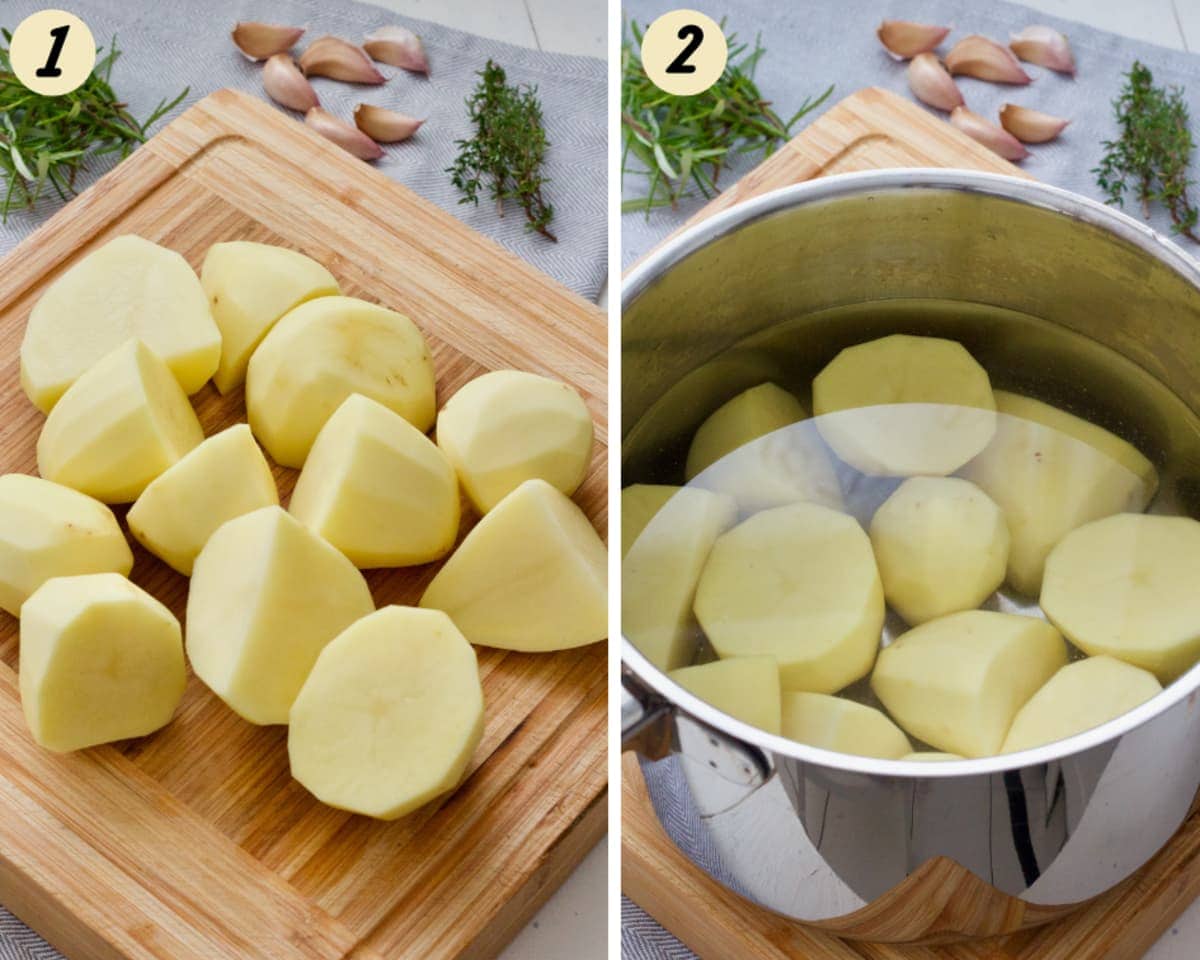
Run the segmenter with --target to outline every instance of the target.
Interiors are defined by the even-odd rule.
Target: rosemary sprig
[[[692,96],[668,95],[649,80],[642,65],[640,51],[644,30],[632,20],[628,27],[634,41],[624,40],[622,50],[622,100],[621,119],[624,136],[622,183],[626,174],[644,175],[647,180],[644,196],[624,201],[623,211],[644,210],[647,214],[656,207],[677,205],[691,182],[706,199],[716,194],[720,171],[737,155],[759,153],[766,157],[791,136],[792,126],[832,95],[832,85],[814,99],[806,99],[789,119],[784,121],[761,94],[753,78],[757,64],[766,51],[757,36],[753,48],[728,35],[728,62],[720,79],[706,92]]]
[[[1126,76],[1127,82],[1113,104],[1120,133],[1119,140],[1104,142],[1105,156],[1093,172],[1109,203],[1122,206],[1131,186],[1148,217],[1151,203],[1160,202],[1171,214],[1173,232],[1200,243],[1196,228],[1200,214],[1189,198],[1189,172],[1194,146],[1188,110],[1181,89],[1156,87],[1150,70],[1136,60]]]
[[[535,86],[507,85],[506,72],[491,59],[478,75],[482,79],[466,102],[470,118],[476,130],[472,140],[458,140],[459,153],[453,166],[445,171],[452,174],[452,182],[463,194],[460,203],[477,203],[486,179],[489,197],[496,202],[498,212],[502,217],[504,201],[511,200],[519,203],[528,221],[527,228],[553,241],[557,239],[549,229],[554,213],[553,206],[544,198],[543,187],[549,182],[541,170],[548,144],[542,120],[542,110]]]

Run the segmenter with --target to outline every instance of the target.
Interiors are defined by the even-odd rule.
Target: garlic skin
[[[305,32],[305,28],[299,28],[282,25],[257,22],[237,22],[231,33],[231,39],[243,54],[252,61],[260,61],[265,60],[276,54],[289,51]]]
[[[952,75],[965,75],[988,81],[1018,85],[1029,84],[1031,80],[1011,50],[986,37],[979,35],[970,35],[957,42],[945,57],[946,67]]]
[[[928,105],[944,111],[951,111],[965,102],[953,79],[934,54],[926,52],[915,55],[907,67],[907,78],[910,89],[917,98]]]
[[[1071,121],[1039,111],[1010,103],[1005,103],[999,113],[1001,126],[1023,143],[1044,143],[1055,139]]]
[[[961,131],[1002,157],[1011,161],[1018,161],[1028,157],[1029,153],[1019,140],[1007,131],[971,111],[964,106],[958,106],[951,113],[950,122]]]
[[[305,112],[318,105],[319,101],[317,95],[312,86],[296,65],[291,56],[286,53],[280,53],[269,57],[263,67],[262,78],[265,91],[276,103],[293,110]]]
[[[900,60],[910,59],[920,54],[934,50],[950,32],[950,28],[907,21],[885,19],[878,28],[877,35],[881,43],[894,58]]]
[[[1051,27],[1043,25],[1031,25],[1018,33],[1010,36],[1010,47],[1017,57],[1021,60],[1062,73],[1074,76],[1076,72],[1075,62],[1067,37]]]
[[[353,155],[364,160],[376,160],[384,154],[379,144],[355,127],[338,118],[319,107],[313,107],[305,114],[305,123],[311,127],[318,133]]]
[[[413,135],[425,121],[411,116],[369,104],[358,104],[354,111],[354,121],[359,130],[379,143],[392,143],[404,141]]]
[[[377,61],[413,72],[427,75],[430,73],[428,59],[419,36],[406,28],[396,25],[392,25],[379,28],[366,36],[362,47],[370,57]]]
[[[306,76],[321,76],[346,82],[376,85],[384,83],[386,79],[375,67],[363,49],[340,38],[327,35],[319,38],[309,45],[299,57],[299,67]]]

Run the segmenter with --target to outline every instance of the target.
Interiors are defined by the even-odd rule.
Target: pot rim
[[[629,270],[622,284],[623,308],[687,257],[712,242],[760,220],[800,205],[899,190],[922,189],[975,193],[1034,206],[1097,227],[1130,244],[1167,266],[1200,291],[1200,263],[1174,242],[1126,213],[1057,187],[1012,176],[944,168],[899,168],[890,170],[847,173],[782,188],[732,206],[671,238]],[[622,665],[658,695],[703,723],[764,751],[850,773],[901,778],[936,778],[996,774],[1057,761],[1114,741],[1195,695],[1200,683],[1200,662],[1150,700],[1108,722],[1065,739],[1031,749],[991,757],[933,762],[880,759],[821,749],[766,732],[716,709],[670,679],[622,635]]]

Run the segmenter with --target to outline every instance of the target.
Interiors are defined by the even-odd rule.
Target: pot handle
[[[660,760],[671,753],[673,709],[668,702],[643,684],[627,669],[622,667],[621,715],[622,753],[632,750],[649,760]]]

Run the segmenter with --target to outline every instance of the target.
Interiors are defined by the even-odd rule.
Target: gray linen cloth
[[[889,58],[874,35],[880,19],[897,18],[954,27],[942,51],[968,33],[982,33],[1004,43],[1010,34],[1034,23],[1052,25],[1068,36],[1077,62],[1076,80],[1027,64],[1033,83],[1023,87],[991,84],[964,77],[957,80],[970,109],[994,121],[1001,104],[1010,101],[1071,119],[1071,124],[1057,142],[1030,147],[1033,155],[1022,163],[1023,169],[1042,180],[1102,201],[1091,170],[1101,161],[1102,141],[1116,137],[1111,105],[1133,60],[1139,59],[1151,69],[1158,84],[1182,86],[1191,109],[1194,133],[1200,140],[1200,57],[1135,41],[1005,2],[969,3],[938,0],[807,0],[795,3],[769,3],[764,0],[731,0],[722,6],[700,6],[709,16],[727,18],[725,30],[751,42],[759,32],[767,49],[755,73],[761,92],[785,118],[808,96],[816,96],[831,83],[837,84],[831,99],[803,122],[808,123],[842,98],[865,86],[879,86],[909,97],[904,65]],[[655,808],[675,841],[718,877],[724,872],[704,838],[704,825],[688,798],[685,780],[671,759],[643,766]],[[693,960],[693,954],[627,898],[622,899],[622,957],[626,960]],[[700,208],[706,202],[698,194],[682,202],[677,209],[660,208],[649,215],[633,211],[622,215],[622,266],[628,266]],[[632,18],[644,26],[660,14],[681,5],[671,0],[624,0],[623,25]],[[759,161],[742,158],[731,171],[722,171],[721,181],[726,187]],[[636,197],[646,181],[637,174],[625,174],[622,187],[625,198]],[[1149,222],[1164,234],[1170,231],[1170,218],[1156,209]],[[1182,248],[1193,255],[1200,254],[1198,246],[1180,238]],[[1200,186],[1193,189],[1192,200],[1200,204]],[[1142,216],[1135,204],[1128,212]]]

